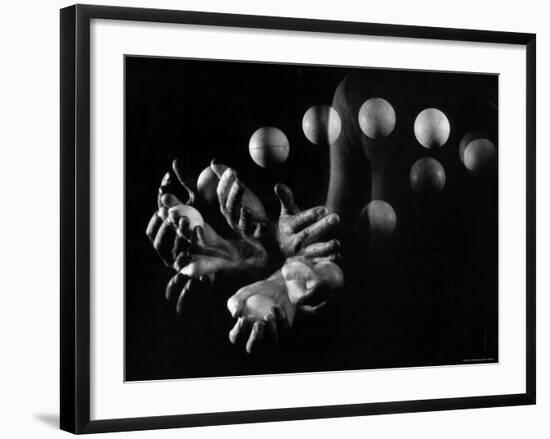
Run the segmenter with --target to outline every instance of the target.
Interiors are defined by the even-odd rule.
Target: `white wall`
[[[4,2],[0,11],[0,184],[2,211],[0,217],[1,281],[0,330],[0,431],[3,437],[52,437],[65,435],[55,427],[58,410],[58,270],[58,211],[59,205],[58,182],[58,73],[58,9],[71,3],[59,1],[38,1]],[[284,0],[259,2],[251,0],[127,1],[122,0],[94,2],[89,3],[288,16],[498,30],[534,32],[538,34],[538,265],[538,390],[539,394],[537,406],[416,414],[393,415],[266,424],[119,434],[114,437],[179,437],[183,434],[190,438],[239,437],[278,437],[306,435],[321,437],[405,437],[440,438],[518,437],[541,438],[550,434],[550,397],[550,381],[544,371],[548,364],[550,350],[547,340],[550,326],[542,317],[550,311],[543,292],[549,288],[550,233],[541,226],[550,217],[550,174],[542,174],[550,164],[550,153],[542,147],[548,143],[548,130],[544,123],[550,116],[548,109],[549,89],[543,78],[549,76],[549,50],[550,34],[544,2],[531,0],[512,2],[465,0],[444,3],[430,0],[392,0],[377,2],[342,0],[335,2]]]

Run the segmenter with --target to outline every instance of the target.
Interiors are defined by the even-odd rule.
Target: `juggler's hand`
[[[224,165],[212,162],[210,166],[212,170],[219,179],[218,184],[216,189],[220,210],[230,228],[236,232],[248,235],[254,231],[258,223],[267,223],[267,216],[263,204],[260,200],[239,178],[235,170]]]
[[[284,282],[279,273],[265,280],[257,282],[242,288],[229,298],[227,306],[231,314],[237,321],[229,334],[230,342],[234,344],[244,344],[248,353],[259,352],[269,346],[277,343],[282,332],[287,330],[292,326],[296,310],[295,306],[289,300]]]
[[[300,255],[314,260],[327,259],[334,260],[339,257],[340,243],[336,238],[323,242],[330,234],[334,232],[339,223],[339,216],[335,213],[330,214],[325,206],[318,206],[302,211],[296,206],[292,192],[285,184],[277,184],[274,189],[281,205],[281,209],[276,232],[278,244],[283,256],[288,257]]]
[[[288,259],[282,269],[282,274],[285,280],[289,299],[291,303],[298,307],[302,311],[314,314],[326,308],[329,303],[336,299],[337,294],[341,291],[344,285],[344,276],[342,271],[338,265],[331,261],[325,259],[318,262],[313,261],[303,257],[294,257]]]
[[[178,271],[168,284],[165,297],[170,301],[174,296],[178,297],[176,309],[181,312],[183,300],[193,286],[191,279],[207,281],[211,284],[218,284],[228,281],[242,285],[259,279],[265,275],[268,262],[268,255],[260,240],[256,238],[261,232],[261,225],[257,226],[256,231],[250,236],[232,240],[222,238],[202,217],[198,211],[190,206],[179,204],[168,195],[163,195],[163,202],[166,206],[173,202],[170,208],[162,207],[153,215],[147,228],[147,235],[166,265]]]

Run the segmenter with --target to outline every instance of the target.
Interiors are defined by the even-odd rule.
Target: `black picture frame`
[[[535,319],[536,195],[535,189],[536,99],[536,38],[535,34],[350,22],[166,10],[83,5],[75,5],[60,10],[60,58],[61,206],[61,274],[60,425],[62,429],[76,434],[151,429],[336,417],[534,404],[536,400],[536,323]],[[91,19],[124,20],[170,23],[347,34],[510,44],[526,46],[526,157],[527,161],[526,234],[526,393],[503,395],[324,406],[214,413],[188,414],[121,419],[90,420],[90,146],[90,23]]]

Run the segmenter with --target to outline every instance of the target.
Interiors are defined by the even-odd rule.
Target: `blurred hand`
[[[189,244],[189,240],[184,240],[182,236],[177,234],[177,227],[173,222],[169,220],[169,209],[161,204],[161,207],[154,213],[149,222],[146,230],[146,234],[157,252],[166,266],[177,270],[176,262],[178,255],[182,253]],[[183,218],[182,222],[187,221],[187,218]],[[182,224],[182,228],[186,225]]]
[[[294,257],[288,259],[282,269],[282,274],[286,283],[287,292],[290,302],[301,310],[308,313],[317,313],[324,309],[331,301],[335,299],[337,294],[344,287],[344,278],[343,273],[338,265],[328,260],[321,260],[319,263],[303,257]]]
[[[315,260],[326,259],[333,260],[339,257],[340,242],[334,239],[325,242],[321,241],[331,233],[335,231],[340,219],[337,214],[330,214],[324,205],[302,211],[296,206],[292,192],[285,184],[277,184],[274,189],[281,204],[281,209],[277,227],[277,240],[283,256],[288,257],[299,255]]]
[[[224,165],[213,162],[210,166],[219,179],[217,187],[217,195],[221,212],[230,228],[242,234],[249,235],[254,231],[258,223],[264,223],[268,220],[266,214],[263,204],[257,196],[239,179],[236,171]]]
[[[288,297],[285,284],[280,277],[280,274],[244,287],[228,299],[227,306],[232,315],[237,321],[229,334],[230,342],[234,344],[243,344],[249,354],[264,350],[271,345],[278,343],[281,333],[291,327],[295,316],[295,307],[290,301]]]
[[[192,205],[196,207],[199,200],[197,196],[196,183],[196,176],[184,163],[181,159],[177,159],[172,162],[171,168],[173,168],[165,174],[160,185],[158,193],[158,207],[160,208],[166,204],[162,202],[162,197],[167,194],[171,195],[175,201],[173,203]]]
[[[204,283],[212,284],[228,280],[242,285],[264,277],[268,262],[268,255],[260,240],[255,238],[261,233],[260,225],[252,235],[233,240],[224,239],[205,221],[197,210],[190,206],[178,204],[176,198],[169,194],[165,194],[160,198],[163,205],[152,217],[147,228],[147,235],[166,265],[178,272],[167,285],[166,294],[168,300],[178,296],[176,310],[180,312],[184,297],[199,280]],[[196,281],[189,282],[190,278]]]
[[[182,234],[185,238],[191,240],[187,251],[178,256],[175,267],[183,274],[192,277],[208,276],[214,284],[216,278],[223,275],[225,279],[240,280],[244,282],[257,279],[264,275],[268,260],[268,256],[262,244],[254,236],[235,240],[224,239],[217,234],[215,230],[206,223],[202,226],[198,225],[193,230],[186,228],[187,222],[179,220],[178,234]]]

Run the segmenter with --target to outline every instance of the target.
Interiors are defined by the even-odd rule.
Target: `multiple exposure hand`
[[[188,250],[179,256],[177,263],[180,272],[185,275],[196,278],[203,276],[208,276],[213,284],[218,276],[223,276],[227,279],[247,281],[260,278],[264,273],[267,266],[268,258],[267,253],[259,241],[253,237],[234,240],[224,239],[211,227],[205,221],[204,226],[198,225],[192,229],[186,228],[187,221],[180,219],[178,232],[188,239],[190,243]]]
[[[288,259],[282,269],[282,274],[285,279],[289,300],[302,311],[314,314],[319,312],[324,309],[334,299],[336,295],[344,286],[344,277],[342,271],[338,265],[328,260],[322,260],[318,262],[302,257],[294,257]]]
[[[269,225],[263,205],[256,195],[245,186],[233,169],[217,163],[211,163],[211,169],[218,177],[217,194],[221,213],[232,230],[236,232],[236,239],[226,239],[219,235],[192,206],[201,206],[196,194],[196,184],[177,159],[172,165],[172,171],[166,174],[159,190],[158,211],[153,215],[147,228],[148,237],[166,265],[177,271],[166,287],[166,297],[169,301],[177,298],[176,311],[181,313],[185,299],[190,292],[223,279],[236,280],[242,284],[253,282],[236,292],[228,301],[227,306],[236,322],[228,337],[233,344],[244,343],[249,354],[278,340],[281,332],[291,327],[297,309],[310,313],[316,313],[323,309],[343,284],[342,271],[333,261],[339,257],[340,243],[335,239],[326,240],[339,223],[339,217],[321,206],[302,211],[296,206],[291,190],[283,184],[276,185],[275,192],[281,203],[280,216],[272,227],[279,248],[284,257],[289,257],[281,270],[266,280],[257,281],[265,274],[268,263],[268,255],[261,241]]]
[[[167,300],[178,295],[176,310],[180,312],[183,298],[196,282],[189,282],[190,279],[207,281],[213,284],[220,277],[225,280],[237,281],[243,284],[260,278],[264,275],[268,260],[267,252],[255,236],[261,232],[259,226],[253,235],[234,240],[224,239],[205,221],[197,210],[190,206],[179,204],[169,195],[164,195],[162,200],[164,204],[153,216],[147,229],[147,234],[153,245],[167,266],[171,267],[178,272],[168,284],[166,291]],[[165,205],[172,205],[168,209]]]
[[[278,273],[265,280],[259,281],[242,288],[229,298],[227,306],[232,315],[237,321],[229,334],[230,342],[234,344],[244,344],[248,353],[258,352],[263,348],[278,342],[281,332],[291,327],[294,319],[296,308],[290,301],[287,293],[285,284]]]
[[[159,208],[164,207],[170,207],[174,204],[182,204],[191,205],[196,207],[200,207],[199,197],[197,197],[196,180],[196,175],[184,163],[182,159],[174,159],[171,165],[171,169],[164,176],[160,185],[157,199]],[[170,195],[172,201],[168,203],[162,202],[166,195]]]
[[[235,170],[224,165],[216,163],[213,163],[209,166],[219,179],[217,187],[217,195],[221,214],[223,215],[231,229],[245,235],[249,235],[254,232],[258,224],[265,224],[267,220],[267,216],[263,204],[260,200],[239,178]]]
[[[340,245],[339,240],[333,239],[326,242],[321,241],[335,230],[339,222],[338,214],[330,214],[325,206],[318,206],[302,211],[296,206],[292,192],[285,184],[277,184],[274,189],[281,204],[281,209],[277,227],[277,239],[282,254],[286,257],[300,255],[317,261],[321,258],[333,260],[338,258]]]
[[[292,327],[297,310],[312,314],[317,314],[327,309],[328,305],[343,287],[344,283],[343,273],[338,265],[326,259],[316,262],[304,257],[294,257],[287,260],[281,271],[275,273],[268,279],[256,282],[242,288],[228,300],[227,307],[231,314],[237,321],[228,336],[232,344],[245,344],[247,353],[257,352],[278,342],[281,333]]]

